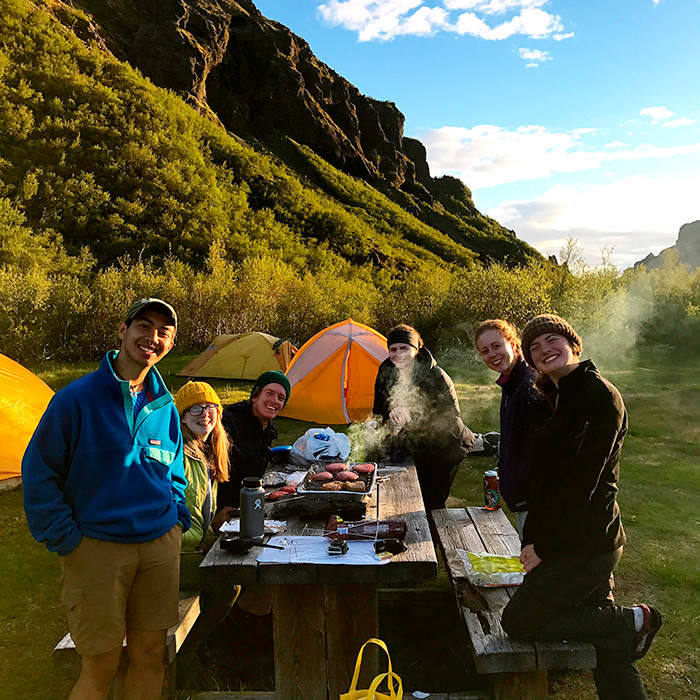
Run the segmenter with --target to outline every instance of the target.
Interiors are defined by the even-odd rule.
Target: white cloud
[[[639,175],[615,181],[579,187],[556,185],[532,200],[505,202],[487,213],[545,254],[558,254],[558,250],[568,237],[578,238],[590,263],[600,262],[600,251],[605,246],[615,246],[614,263],[624,267],[644,258],[650,252],[657,253],[675,242],[679,228],[684,224],[700,218],[700,206],[697,202],[697,193],[700,189],[700,176],[693,178],[650,177]]]
[[[683,117],[668,121],[662,124],[663,127],[669,128],[673,128],[683,126],[692,126],[697,122],[693,119]]]
[[[401,35],[428,35],[441,30],[496,41],[519,35],[539,39],[550,38],[558,41],[571,37],[573,33],[565,33],[562,18],[539,9],[547,0],[434,0],[431,6],[423,0],[329,0],[318,6],[318,11],[325,22],[357,32],[360,41],[389,40]]]
[[[548,0],[444,0],[444,4],[447,9],[454,10],[469,10],[482,12],[488,14],[495,14],[518,10],[524,8],[536,8],[547,4]]]
[[[449,174],[462,178],[474,190],[522,181],[549,177],[556,173],[570,173],[594,170],[612,162],[663,158],[700,152],[700,143],[668,147],[658,147],[646,144],[630,147],[603,148],[598,150],[588,147],[584,140],[587,131],[553,132],[536,125],[523,126],[512,131],[493,125],[480,125],[471,128],[443,127],[420,134],[419,138],[426,147],[431,170],[434,175]]]
[[[538,67],[540,63],[551,60],[552,58],[549,52],[535,49],[519,48],[519,57],[526,61],[526,67]]]
[[[648,116],[652,119],[652,124],[655,125],[661,121],[669,119],[674,116],[674,112],[671,111],[664,106],[652,107],[645,108],[640,111],[640,116]]]

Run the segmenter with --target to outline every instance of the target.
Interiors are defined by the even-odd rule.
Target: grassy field
[[[617,596],[620,603],[648,602],[663,610],[665,624],[650,653],[640,664],[651,699],[682,700],[700,697],[700,665],[697,641],[700,637],[700,609],[697,598],[700,587],[700,400],[700,379],[696,373],[697,358],[679,359],[669,351],[648,356],[633,368],[601,368],[623,393],[629,410],[631,427],[623,453],[620,500],[629,541],[617,573]],[[22,494],[20,489],[0,495],[0,586],[0,700],[49,700],[67,697],[70,684],[53,671],[50,651],[66,629],[59,599],[59,561],[28,535],[22,508]],[[479,367],[449,368],[455,378],[466,423],[479,432],[497,429],[499,390],[492,383],[492,377]],[[481,476],[487,460],[469,457],[462,465],[448,506],[481,504]],[[550,696],[567,700],[588,700],[596,697],[590,673],[553,675],[550,686]],[[35,370],[56,390],[96,366],[87,364],[79,367],[42,366]],[[191,358],[182,354],[168,357],[159,365],[167,383],[176,390],[184,381],[173,374]],[[245,397],[250,390],[250,382],[213,382],[225,403]],[[310,427],[304,422],[279,419],[280,444],[288,444]]]

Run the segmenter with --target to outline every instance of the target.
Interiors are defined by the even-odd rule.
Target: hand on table
[[[220,527],[226,522],[231,515],[235,513],[237,509],[233,507],[229,507],[225,506],[213,517],[211,525],[214,532],[218,535]]]
[[[522,549],[519,559],[528,573],[538,566],[543,561],[536,553],[533,545],[529,544]]]
[[[393,425],[404,426],[410,422],[411,417],[410,413],[408,409],[402,407],[398,407],[390,411],[389,416],[390,421]]]

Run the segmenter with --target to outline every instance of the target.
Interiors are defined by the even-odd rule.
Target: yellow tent
[[[379,365],[388,355],[385,337],[373,329],[350,319],[326,328],[304,344],[290,364],[286,373],[292,388],[290,399],[281,416],[325,424],[341,424],[364,419],[372,410],[374,385]]]
[[[53,394],[52,390],[34,374],[16,362],[0,353],[0,490],[21,476],[21,460],[28,443]]]
[[[178,372],[179,376],[207,378],[255,379],[266,370],[286,370],[297,348],[287,339],[281,339],[268,334],[257,332],[250,332],[231,335],[218,335],[203,353]]]

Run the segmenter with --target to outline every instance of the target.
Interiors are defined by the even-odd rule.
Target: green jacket
[[[182,544],[182,552],[194,552],[202,541],[204,520],[203,513],[203,508],[207,492],[207,467],[201,460],[196,458],[185,447],[184,454],[184,466],[187,485],[185,492],[186,504],[191,516],[191,528],[183,535]],[[218,487],[218,482],[214,480],[212,484],[212,513],[216,514],[216,503]],[[210,524],[209,530],[203,544],[205,547],[211,544],[215,536]]]

